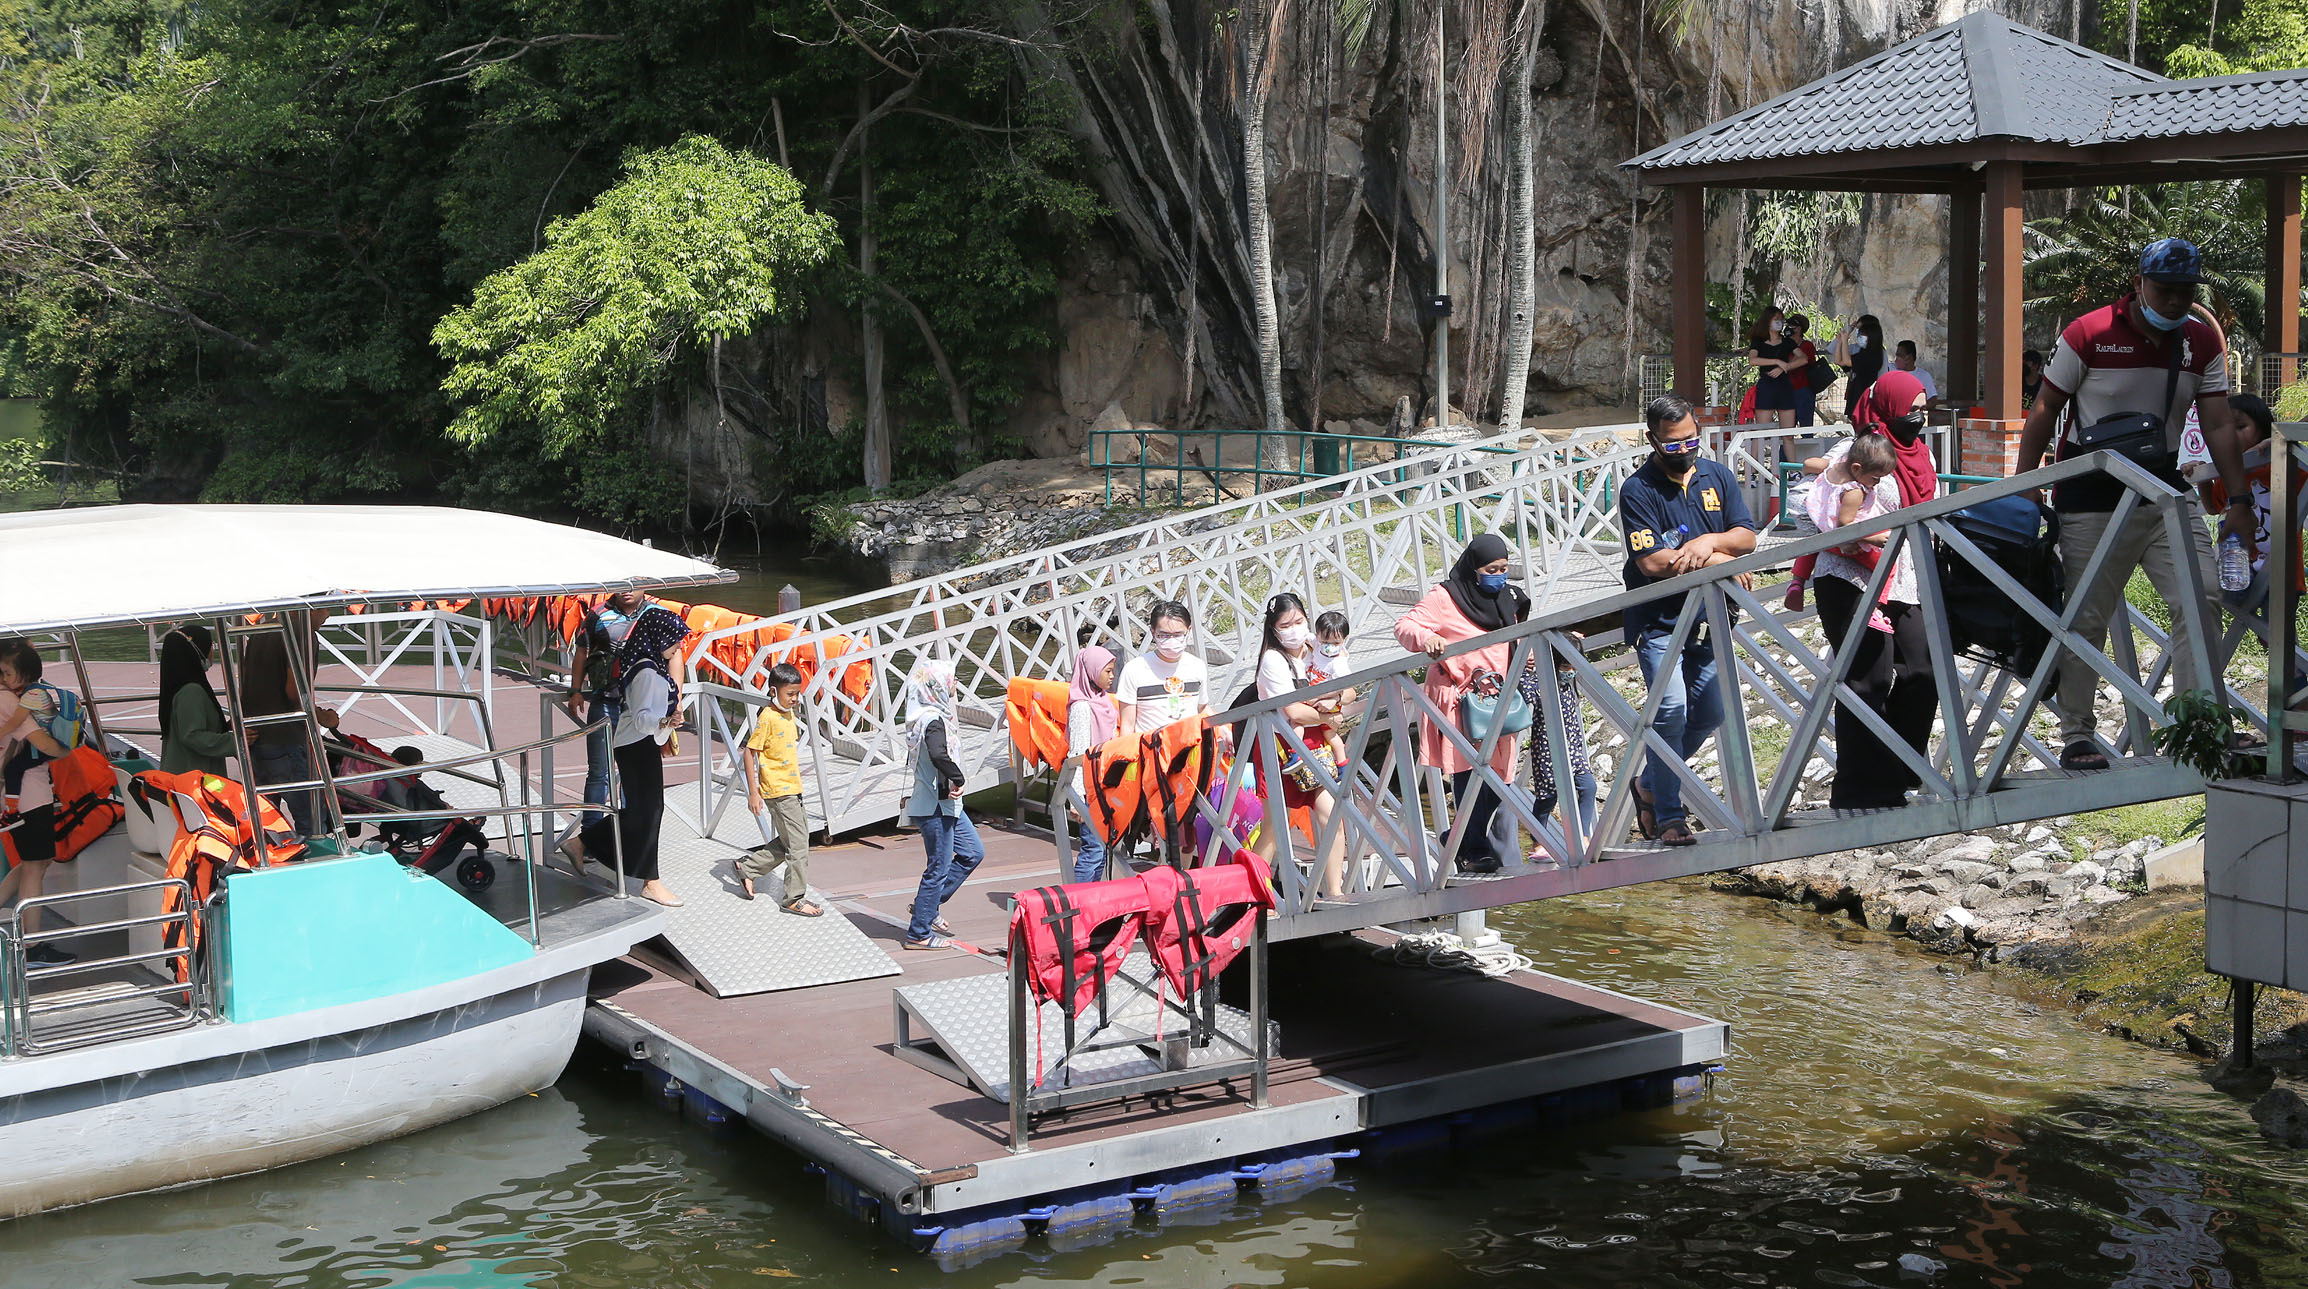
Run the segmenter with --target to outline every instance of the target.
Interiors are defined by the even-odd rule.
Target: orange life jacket
[[[1060,767],[1067,757],[1066,725],[1072,689],[1068,682],[1050,680],[1012,679],[1007,686],[1005,708],[1011,740],[1020,764],[1029,769]]]
[[[1140,783],[1143,740],[1139,735],[1119,735],[1085,754],[1085,785],[1090,825],[1108,846],[1117,846],[1140,831],[1145,812],[1144,794]]]
[[[45,764],[53,785],[54,861],[68,861],[123,819],[124,807],[115,797],[116,781],[110,763],[96,747],[84,744]],[[22,862],[15,843],[15,832],[0,833],[0,851],[4,851],[7,868]]]
[[[233,868],[254,868],[287,862],[300,856],[304,848],[287,819],[269,798],[259,796],[255,827],[249,821],[245,792],[237,781],[199,771],[171,773],[154,770],[137,774],[131,788],[143,799],[177,821],[176,833],[169,849],[165,876],[187,880],[195,909],[205,904],[219,876]],[[190,947],[197,947],[201,932],[197,917],[186,923],[171,922],[164,928],[164,944],[170,948],[187,948],[185,928],[191,926]],[[165,888],[162,901],[164,912],[175,914],[183,909],[183,888]],[[175,798],[181,794],[197,814],[197,824],[189,828]],[[176,970],[180,982],[188,977],[188,960],[178,959]]]
[[[1207,786],[1213,761],[1214,733],[1199,715],[1172,723],[1144,737],[1141,778],[1145,786],[1147,825],[1165,842],[1184,849],[1192,846],[1194,802]]]

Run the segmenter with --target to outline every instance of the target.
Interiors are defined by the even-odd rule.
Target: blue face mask
[[[1503,573],[1492,574],[1480,573],[1476,576],[1478,585],[1483,592],[1494,594],[1504,589],[1508,580],[1507,574]]]
[[[2178,318],[2168,318],[2155,310],[2142,299],[2138,304],[2144,318],[2151,326],[2162,332],[2171,332],[2181,327],[2187,318],[2185,314]]]

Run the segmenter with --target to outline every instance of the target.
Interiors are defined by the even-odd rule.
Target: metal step
[[[828,911],[813,919],[784,913],[775,900],[778,878],[756,880],[757,899],[745,901],[731,873],[731,862],[744,851],[720,840],[697,837],[679,815],[669,810],[663,818],[659,855],[661,880],[686,902],[669,910],[665,942],[714,996],[729,997],[899,974],[901,968],[821,892],[813,888],[809,897]]]
[[[1026,1035],[1026,1058],[1038,1079],[1080,1090],[1137,1079],[1174,1068],[1239,1061],[1253,1034],[1245,1011],[1222,1003],[1216,1008],[1218,1031],[1234,1042],[1217,1041],[1200,1048],[1186,1047],[1187,1017],[1176,1002],[1156,1003],[1159,979],[1146,953],[1133,951],[1109,986],[1104,1029],[1095,1000],[1076,1018],[1076,1040],[1092,1039],[1111,1046],[1079,1054],[1059,1068],[1065,1047],[1066,1018],[1056,1002],[1042,1003],[1038,1012],[1039,1033]],[[990,973],[895,988],[895,1052],[903,1059],[1007,1104],[1010,1090],[1009,979],[1006,973]],[[1268,1022],[1268,1052],[1279,1051],[1279,1026]]]

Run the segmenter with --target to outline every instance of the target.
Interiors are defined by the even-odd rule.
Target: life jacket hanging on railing
[[[1199,716],[1171,723],[1144,737],[1141,776],[1145,801],[1146,824],[1161,841],[1180,850],[1193,844],[1194,803],[1208,785],[1214,760],[1215,731]]]
[[[1068,757],[1066,732],[1067,706],[1071,699],[1071,686],[1064,681],[1017,678],[1008,681],[1005,698],[1005,712],[1014,753],[1020,765],[1029,770],[1059,768]]]
[[[1085,754],[1084,768],[1089,824],[1109,847],[1119,846],[1142,835],[1145,815],[1140,762],[1143,740],[1136,735],[1119,735]]]
[[[1103,994],[1105,986],[1143,934],[1146,894],[1143,884],[1132,877],[1113,880],[1049,886],[1019,892],[1011,917],[1011,939],[1025,948],[1029,987],[1038,1001],[1054,1001],[1068,1014],[1078,1013],[1090,999]]]
[[[255,828],[250,825],[244,789],[232,779],[200,771],[168,772],[154,770],[137,773],[130,781],[130,791],[158,817],[177,819],[177,830],[168,852],[165,876],[188,882],[195,910],[205,905],[220,875],[236,867],[250,869],[284,863],[302,856],[304,846],[286,817],[271,800],[259,795]],[[198,948],[200,933],[198,917],[164,926],[164,945],[170,949]],[[182,887],[165,887],[161,903],[165,914],[182,913]],[[188,960],[179,959],[175,968],[180,982],[189,978]]]
[[[69,861],[122,820],[125,808],[116,798],[116,778],[108,761],[95,746],[83,744],[44,764],[53,784],[53,861]],[[0,833],[0,852],[8,869],[20,862],[13,831]]]
[[[1215,983],[1225,967],[1250,946],[1257,917],[1277,906],[1270,868],[1263,860],[1246,851],[1238,851],[1231,862],[1194,869],[1155,867],[1141,877],[1146,892],[1145,937],[1151,954],[1166,983],[1182,1000]]]

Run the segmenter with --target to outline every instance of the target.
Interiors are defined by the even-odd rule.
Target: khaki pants
[[[809,822],[801,795],[791,795],[770,799],[765,803],[767,819],[775,834],[765,845],[755,848],[737,862],[738,869],[749,878],[762,879],[782,867],[784,892],[779,905],[788,906],[806,897],[808,884]]]
[[[2142,569],[2166,603],[2176,606],[2182,601],[2174,555],[2161,514],[2144,506],[2136,510],[2103,566],[2099,581],[2088,590],[2074,628],[2091,645],[2104,650],[2108,622],[2133,568]],[[2059,716],[2061,748],[2095,737],[2100,674],[2080,657],[2064,652],[2058,662],[2058,689],[2051,705]],[[2071,601],[2112,516],[2110,512],[2079,512],[2060,515],[2060,541],[2063,569]],[[2193,497],[2183,500],[2200,589],[2216,588],[2213,551],[2200,507]],[[2176,621],[2170,673],[2175,693],[2195,687],[2193,651]]]

